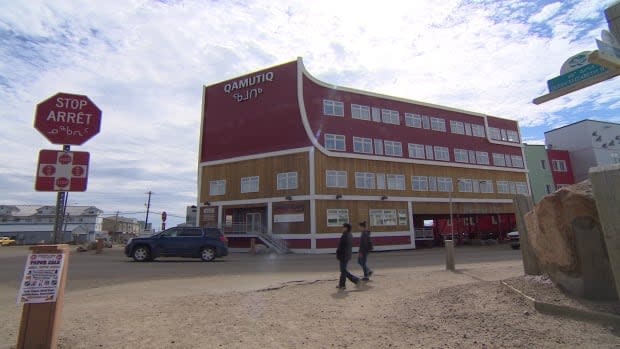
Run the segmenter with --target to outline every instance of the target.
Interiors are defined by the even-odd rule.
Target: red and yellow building
[[[511,195],[529,193],[518,124],[514,121],[415,101],[336,86],[317,80],[305,70],[302,60],[298,60],[204,87],[198,181],[200,214],[199,225],[220,225],[228,235],[233,247],[248,248],[250,237],[263,235],[285,241],[290,249],[301,252],[331,252],[335,249],[343,222],[350,222],[355,228],[360,221],[367,221],[373,234],[373,242],[377,250],[415,248],[417,243],[434,239],[451,231],[449,213],[452,206],[455,233],[461,236],[473,236],[479,233],[505,234],[515,227]]]

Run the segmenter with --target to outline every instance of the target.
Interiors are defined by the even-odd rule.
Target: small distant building
[[[545,145],[535,145],[525,144],[524,152],[529,173],[530,190],[534,202],[540,201],[544,196],[554,192],[562,187],[575,183],[571,163],[569,151],[563,150],[557,150],[547,149]]]
[[[197,224],[197,220],[198,210],[197,206],[193,205],[186,207],[186,219],[185,224],[192,226],[196,226]]]
[[[137,219],[120,216],[113,216],[111,217],[107,217],[103,219],[103,230],[108,232],[113,241],[121,241],[133,237],[140,235],[143,226],[140,225]]]
[[[589,169],[593,167],[620,163],[620,124],[608,122],[587,119],[545,132],[545,143],[548,149],[555,150],[565,150],[569,152],[571,165],[575,181],[579,182],[589,177]]]
[[[52,243],[56,212],[56,206],[26,205],[0,205],[0,235],[14,238],[19,244]],[[102,233],[103,211],[93,206],[67,206],[61,231],[60,238],[61,242],[67,242],[74,241],[79,242],[94,241],[96,235]]]

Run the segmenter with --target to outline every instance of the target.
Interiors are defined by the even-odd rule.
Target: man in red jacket
[[[352,250],[353,240],[351,232],[351,225],[346,222],[343,226],[343,230],[341,238],[340,238],[336,253],[340,266],[340,276],[339,283],[337,288],[342,290],[346,288],[345,283],[347,278],[356,285],[360,284],[359,278],[351,274],[347,269],[347,265],[350,260],[352,256]]]

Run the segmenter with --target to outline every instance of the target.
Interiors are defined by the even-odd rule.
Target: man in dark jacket
[[[351,232],[351,225],[346,222],[343,226],[343,230],[341,238],[340,238],[336,253],[340,266],[340,278],[338,286],[339,289],[346,289],[345,283],[347,278],[352,282],[357,285],[358,285],[360,281],[359,278],[351,274],[347,269],[347,265],[352,256],[352,250],[353,240]]]
[[[367,228],[365,220],[364,222],[358,223],[361,231],[360,243],[359,247],[358,260],[359,265],[362,267],[364,274],[363,281],[368,281],[373,272],[367,265],[367,260],[369,252],[373,250],[372,242],[370,236],[370,232]]]

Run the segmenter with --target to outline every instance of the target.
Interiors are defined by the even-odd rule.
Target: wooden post
[[[620,298],[620,216],[618,213],[618,207],[620,192],[620,164],[591,168],[589,172],[592,188],[601,225],[603,232],[604,243],[606,247],[609,260],[615,282],[618,298]]]
[[[34,246],[30,248],[33,254],[63,253],[64,262],[58,284],[58,290],[55,302],[43,303],[28,303],[24,304],[16,349],[42,348],[49,349],[55,349],[57,346],[58,332],[60,325],[60,320],[64,297],[64,293],[67,276],[69,257],[69,246],[64,244],[62,245],[46,245]]]
[[[517,226],[519,233],[519,241],[523,259],[524,271],[526,275],[540,275],[541,271],[533,249],[529,241],[529,237],[524,218],[525,214],[532,210],[533,210],[533,203],[531,197],[523,195],[515,195],[513,198]]]
[[[455,270],[455,257],[454,244],[454,240],[445,240],[446,260],[446,270],[453,271]]]
[[[251,238],[250,243],[250,254],[256,254],[256,240],[255,238]]]

